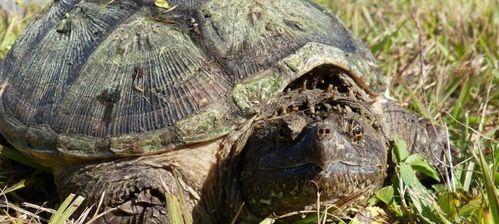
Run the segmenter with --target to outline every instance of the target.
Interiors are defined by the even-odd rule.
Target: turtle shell
[[[343,69],[361,86],[373,94],[380,86],[380,76],[372,55],[336,17],[314,3],[302,0],[275,0],[271,1],[249,0],[168,0],[169,7],[158,7],[150,0],[59,0],[54,2],[22,34],[0,65],[0,79],[2,87],[0,101],[0,133],[15,147],[32,156],[43,164],[51,166],[95,159],[163,152],[180,148],[184,145],[216,139],[232,131],[240,123],[257,112],[260,105],[270,99],[294,80],[319,66],[330,65]]]

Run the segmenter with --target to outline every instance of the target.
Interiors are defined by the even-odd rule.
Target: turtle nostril
[[[332,132],[331,129],[327,128],[319,128],[317,131],[317,138],[320,139],[324,139],[329,138]]]
[[[322,122],[317,124],[314,129],[316,139],[320,141],[322,141],[330,139],[334,137],[335,129],[334,125],[329,122],[325,121],[327,122]]]

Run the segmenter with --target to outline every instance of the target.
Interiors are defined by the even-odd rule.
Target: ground
[[[334,11],[355,34],[365,42],[375,55],[384,73],[391,95],[410,109],[447,128],[451,136],[450,141],[460,150],[462,162],[452,168],[448,175],[440,178],[448,179],[447,184],[409,183],[415,172],[434,177],[434,173],[420,161],[413,158],[398,157],[395,179],[373,197],[371,210],[384,213],[390,222],[437,223],[499,223],[499,202],[497,189],[499,184],[498,158],[499,146],[499,92],[497,87],[499,83],[499,3],[495,0],[449,0],[445,1],[369,0],[315,0]],[[72,211],[65,204],[59,205],[50,176],[31,162],[18,160],[17,162],[0,161],[0,222],[31,223],[47,222],[54,223],[80,223],[68,218]],[[2,0],[0,15],[0,58],[6,53],[17,36],[25,26],[42,7],[35,4],[26,4],[19,0]],[[331,220],[356,223],[360,218],[349,220],[338,220],[320,210],[320,216],[307,219],[300,223],[314,223]],[[16,160],[16,154],[2,149],[0,155]],[[396,152],[403,154],[403,143],[399,143]],[[35,168],[28,168],[19,162],[29,165]],[[15,2],[19,7],[12,7]],[[263,222],[271,223],[270,219]]]

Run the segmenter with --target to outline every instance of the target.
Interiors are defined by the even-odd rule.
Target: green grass
[[[393,96],[408,107],[436,123],[448,128],[452,143],[460,149],[463,162],[453,168],[449,175],[453,179],[446,186],[438,185],[426,194],[426,203],[432,207],[433,211],[425,210],[421,198],[413,197],[410,192],[421,189],[403,189],[395,183],[391,187],[395,187],[395,205],[390,202],[377,204],[387,210],[390,215],[403,222],[429,222],[433,220],[437,223],[499,223],[498,173],[498,151],[499,92],[496,87],[499,82],[499,19],[498,2],[491,0],[470,1],[466,0],[427,1],[382,0],[366,1],[332,1],[316,0],[334,9],[338,15],[353,32],[364,40],[375,55],[385,75],[387,84]],[[397,168],[397,176],[403,176],[406,171]],[[396,206],[406,206],[397,212]]]
[[[461,151],[462,162],[452,168],[450,173],[441,178],[451,180],[446,183],[430,186],[414,184],[413,174],[417,172],[433,175],[417,158],[407,158],[399,160],[396,169],[396,177],[392,184],[380,190],[372,200],[372,206],[382,208],[392,220],[404,223],[499,223],[499,202],[497,189],[499,184],[499,158],[497,154],[499,150],[499,92],[497,87],[499,83],[499,13],[497,0],[454,0],[432,1],[386,0],[335,0],[315,0],[320,3],[333,9],[349,28],[368,45],[376,57],[385,75],[386,84],[392,96],[404,105],[436,123],[447,128],[451,137],[450,141]],[[35,185],[22,182],[23,177],[3,175],[10,170],[2,165],[0,175],[0,188],[4,189],[0,203],[0,207],[6,204],[5,198],[11,200],[12,204],[8,213],[0,214],[0,222],[11,221],[25,222],[30,219],[37,221],[50,218],[50,214],[36,218],[28,215],[28,219],[12,211],[18,209],[33,211],[20,204],[15,193],[21,187],[28,188]],[[25,25],[41,7],[30,5],[23,5],[25,13],[0,13],[0,55],[4,54]],[[62,205],[57,220],[67,219],[67,210]],[[321,213],[321,221],[335,218]],[[308,223],[316,223],[318,218],[314,218]],[[45,213],[55,212],[48,208]]]
[[[1,0],[4,6],[12,6],[16,4],[20,7],[17,9],[11,9],[11,7],[7,9],[0,9],[0,56],[3,56],[10,48],[20,33],[24,28],[31,20],[35,16],[41,11],[42,7],[38,4],[23,4],[21,0]]]

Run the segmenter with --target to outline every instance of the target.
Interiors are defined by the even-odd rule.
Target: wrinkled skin
[[[101,194],[106,191],[105,206],[114,210],[99,220],[103,223],[163,223],[169,219],[163,192],[185,197],[185,204],[195,223],[213,223],[228,222],[239,213],[239,220],[252,223],[268,216],[279,216],[294,212],[314,209],[319,192],[322,206],[343,209],[354,206],[361,207],[374,192],[381,187],[387,175],[387,158],[393,133],[404,131],[413,134],[401,135],[412,151],[421,153],[429,158],[442,159],[442,141],[441,136],[426,130],[427,126],[415,122],[416,117],[383,98],[367,104],[363,99],[368,96],[350,82],[346,74],[333,74],[342,76],[345,82],[336,83],[340,88],[324,88],[304,85],[301,89],[291,85],[287,91],[265,106],[259,116],[228,137],[205,144],[193,145],[189,149],[153,156],[145,156],[137,158],[75,166],[57,173],[57,180],[62,196],[74,191],[87,196],[89,201],[97,201]],[[234,154],[224,157],[220,152],[230,148]],[[394,111],[380,115],[379,108]],[[317,78],[312,73],[309,78]],[[435,144],[439,147],[430,147]]]

